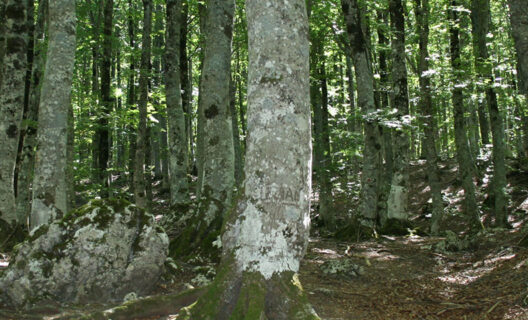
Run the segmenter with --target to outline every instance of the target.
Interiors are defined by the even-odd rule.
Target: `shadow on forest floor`
[[[457,251],[439,250],[437,244],[446,239],[442,237],[423,237],[412,235],[401,237],[382,236],[377,239],[360,242],[341,242],[331,238],[311,237],[307,254],[301,266],[300,279],[312,305],[322,319],[335,320],[339,319],[392,320],[423,319],[430,320],[449,319],[509,319],[528,320],[528,247],[520,245],[523,236],[520,231],[528,218],[528,171],[513,170],[509,177],[512,203],[510,221],[515,228],[511,230],[490,229],[484,232],[465,249]],[[461,194],[459,185],[456,181],[457,173],[452,162],[443,163],[442,178],[447,205],[444,226],[460,234],[465,229],[459,211]],[[185,290],[192,286],[200,286],[200,279],[205,280],[203,275],[214,266],[193,266],[179,264],[171,277],[160,284],[155,294],[160,296]],[[417,163],[413,171],[411,185],[413,222],[423,230],[428,229],[427,204],[429,197],[426,182],[424,164]],[[111,306],[82,306],[67,310],[51,307],[47,309],[24,314],[9,315],[6,311],[0,311],[0,319],[58,319],[57,312],[63,315],[85,313],[100,310]],[[348,261],[357,271],[347,274],[329,274],[325,268],[332,261]],[[346,211],[355,205],[352,200],[347,202],[341,199],[337,202],[344,207],[335,209]],[[129,319],[176,319],[172,316],[133,317]],[[486,203],[484,196],[480,196],[480,202]],[[484,219],[488,218],[485,210]]]

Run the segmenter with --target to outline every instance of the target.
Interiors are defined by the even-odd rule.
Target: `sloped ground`
[[[399,237],[352,244],[315,239],[311,243],[310,248],[301,270],[301,281],[319,315],[324,319],[367,319],[371,320],[408,319],[528,319],[528,250],[506,242],[496,246],[481,248],[475,251],[468,251],[453,253],[435,253],[430,247],[439,242],[441,238]],[[330,259],[351,259],[355,263],[364,267],[364,273],[357,277],[329,276],[321,273],[321,264]],[[514,240],[516,236],[506,233],[498,235]],[[354,252],[353,256],[345,252]]]
[[[333,239],[316,237],[311,239],[307,254],[301,266],[300,279],[314,308],[322,319],[333,320],[342,319],[395,320],[422,319],[426,320],[501,319],[528,320],[528,251],[521,230],[528,219],[528,172],[514,169],[510,175],[511,215],[512,230],[488,229],[463,245],[462,250],[446,251],[439,244],[446,242],[444,237],[423,237],[412,235],[401,237],[382,236],[377,239],[361,242],[340,242]],[[446,203],[444,226],[455,231],[461,239],[465,229],[463,217],[458,213],[462,194],[456,180],[457,174],[453,162],[442,163],[442,178]],[[165,279],[159,286],[156,293],[159,297],[172,292],[180,292],[191,286],[201,286],[206,279],[202,274],[211,273],[212,266],[195,266],[179,264],[171,280]],[[417,163],[412,171],[411,209],[414,214],[413,220],[420,230],[426,230],[428,222],[428,191],[423,163]],[[24,313],[11,313],[0,305],[0,319],[58,319],[60,315],[84,314],[97,310],[102,310],[111,306],[79,306],[66,310],[54,306]],[[348,262],[345,266],[354,269],[342,274],[328,274],[328,265],[332,262]],[[337,198],[338,211],[347,212],[353,210],[355,199]],[[131,319],[175,319],[176,310],[172,316],[129,317]],[[481,191],[479,198],[485,205],[487,200]],[[480,184],[483,189],[487,183],[485,175]],[[6,260],[0,254],[0,269]],[[485,209],[483,220],[490,219]]]

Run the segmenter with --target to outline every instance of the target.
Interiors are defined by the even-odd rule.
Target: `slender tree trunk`
[[[419,37],[419,45],[420,53],[418,69],[421,97],[419,102],[424,124],[424,146],[427,162],[427,175],[432,197],[432,207],[431,234],[438,234],[443,211],[443,204],[440,179],[439,175],[438,162],[435,137],[436,120],[436,114],[432,99],[431,88],[431,80],[428,74],[429,67],[429,54],[428,50],[429,36],[429,15],[430,13],[429,0],[415,0],[416,16],[417,22],[416,26]]]
[[[76,45],[76,13],[74,0],[56,0],[49,2],[49,37],[46,66],[42,85],[39,112],[38,149],[36,158],[30,226],[34,228],[42,224],[49,223],[52,219],[60,218],[66,213],[68,206],[68,191],[67,170],[68,112],[71,107],[71,94]]]
[[[243,177],[242,151],[240,140],[238,120],[238,115],[236,109],[236,83],[232,76],[230,80],[230,110],[232,126],[233,138],[234,147],[235,173],[235,183],[236,187],[242,187]]]
[[[464,115],[464,101],[463,90],[461,86],[456,85],[460,82],[461,76],[464,71],[461,67],[461,53],[458,22],[458,14],[455,8],[459,5],[457,0],[451,0],[451,6],[449,10],[450,25],[449,29],[450,35],[450,44],[451,64],[454,74],[455,84],[452,90],[452,97],[454,120],[455,137],[456,151],[459,168],[459,178],[462,182],[464,190],[464,206],[463,210],[471,224],[475,226],[480,225],[479,209],[476,201],[475,192],[475,187],[473,181],[473,175],[474,171],[468,143],[466,123]]]
[[[37,143],[37,131],[38,111],[40,96],[41,78],[42,78],[45,61],[44,44],[44,30],[47,11],[47,6],[48,0],[41,0],[39,4],[36,24],[33,38],[28,39],[34,42],[33,59],[30,84],[27,105],[27,113],[25,116],[25,124],[23,124],[23,133],[21,137],[22,148],[20,153],[20,157],[18,175],[16,200],[17,208],[17,218],[19,223],[26,224],[31,211],[31,200],[32,196],[30,187],[32,182],[35,162],[35,151]]]
[[[109,120],[113,108],[114,100],[111,93],[111,78],[112,56],[112,51],[113,11],[114,0],[105,0],[103,17],[104,21],[103,26],[103,54],[101,64],[101,91],[102,109],[99,114],[97,131],[98,143],[98,165],[97,169],[98,173],[98,181],[102,187],[100,195],[103,199],[109,197],[109,174],[107,171],[109,163],[110,153],[110,138]]]
[[[101,90],[99,81],[100,71],[100,54],[99,50],[100,42],[99,38],[100,36],[100,24],[103,13],[102,9],[104,6],[102,0],[96,0],[90,11],[89,15],[92,28],[92,38],[93,42],[92,51],[92,101],[93,104],[90,109],[90,117],[98,116],[99,110],[99,105]],[[92,155],[92,182],[100,182],[99,167],[99,159],[100,132],[95,125],[95,127],[93,136],[91,149]]]
[[[379,74],[380,74],[378,95],[377,96],[377,108],[383,110],[389,110],[390,106],[389,99],[390,81],[389,74],[387,51],[390,51],[389,42],[386,33],[386,26],[388,25],[387,16],[388,10],[378,10],[378,20],[382,23],[377,28],[379,48],[378,53]],[[394,172],[393,130],[388,126],[380,126],[380,137],[383,148],[382,155],[384,162],[384,170],[382,178],[380,181],[380,188],[379,213],[382,221],[387,220],[387,210],[388,198],[391,188],[392,179]]]
[[[507,206],[508,202],[505,191],[507,185],[505,159],[506,145],[504,130],[503,119],[498,107],[497,95],[493,86],[495,79],[493,75],[492,66],[489,60],[486,37],[490,30],[491,16],[489,0],[472,0],[472,16],[473,34],[475,58],[475,66],[479,77],[486,79],[489,84],[484,88],[486,97],[486,102],[490,116],[490,120],[493,142],[493,149],[492,153],[493,163],[493,178],[490,193],[494,195],[494,211],[497,225],[503,227],[508,225]]]
[[[349,132],[356,132],[357,128],[356,121],[356,117],[355,94],[355,88],[353,74],[353,68],[351,54],[350,49],[348,44],[347,47],[347,51],[345,55],[346,57],[346,77],[348,78],[347,85],[347,89],[349,108],[349,114],[347,118],[347,125]]]
[[[27,22],[26,18],[27,10],[27,1],[9,0],[6,3],[4,29],[6,47],[0,73],[3,75],[0,85],[0,201],[0,219],[13,225],[16,221],[16,212],[14,182],[14,176],[24,104],[25,80],[27,61]]]
[[[169,159],[169,174],[171,197],[171,205],[184,208],[188,205],[190,201],[187,177],[188,169],[188,143],[185,125],[185,114],[182,105],[180,82],[181,81],[180,68],[180,57],[181,53],[180,48],[180,27],[182,4],[182,0],[167,0],[167,27],[166,50],[166,92],[167,100]]]
[[[128,166],[129,170],[129,185],[131,186],[131,190],[133,193],[134,186],[133,177],[134,177],[137,134],[136,133],[137,130],[133,124],[128,125],[129,139],[129,162]],[[130,63],[129,76],[127,88],[128,89],[127,96],[127,106],[131,109],[135,109],[136,99],[136,87],[135,83],[136,75],[136,61],[133,53],[130,57]],[[130,46],[134,53],[136,50],[135,29],[134,14],[133,16],[134,5],[133,0],[128,0],[128,33]]]
[[[234,172],[235,168],[232,123],[230,109],[231,48],[235,0],[211,0],[206,8],[205,29],[205,49],[200,87],[199,110],[199,115],[198,121],[202,123],[198,134],[202,134],[201,141],[201,178],[198,187],[201,191],[197,209],[192,219],[193,223],[184,230],[180,238],[173,242],[173,252],[180,256],[190,254],[195,247],[210,253],[214,258],[216,250],[212,246],[214,241],[219,235],[224,217],[232,203],[232,194],[235,181]]]
[[[397,111],[396,117],[401,126],[394,131],[392,142],[393,140],[394,169],[387,206],[387,219],[408,220],[408,203],[409,181],[409,137],[406,132],[405,119],[409,117],[409,106],[407,82],[407,72],[405,46],[405,27],[404,12],[402,0],[390,0],[389,3],[391,26],[394,35],[391,42],[392,50],[392,90],[391,99],[394,107]]]
[[[311,164],[308,27],[304,0],[268,2],[257,0],[247,0],[246,5],[248,19],[250,68],[249,75],[248,145],[245,172],[245,189],[223,236],[224,254],[219,274],[209,290],[192,309],[190,319],[272,319],[276,320],[297,319],[318,319],[299,288],[296,274],[305,251],[308,237]]]
[[[517,74],[519,85],[519,91],[526,96],[525,105],[528,100],[528,8],[524,0],[509,0],[510,10],[510,17],[511,21],[513,38],[515,43],[515,47],[517,55]],[[524,120],[524,158],[528,160],[528,121]]]
[[[0,66],[2,66],[4,62],[4,58],[6,46],[5,29],[5,23],[6,19],[5,14],[5,9],[7,4],[7,0],[0,0]],[[3,68],[0,68],[0,83],[1,85],[2,81]]]
[[[352,57],[355,69],[358,95],[358,107],[362,110],[365,115],[364,128],[365,144],[364,148],[363,169],[361,181],[362,188],[361,195],[361,202],[359,211],[364,223],[374,228],[378,219],[378,208],[381,167],[381,143],[379,133],[379,125],[375,115],[374,90],[372,66],[369,55],[368,43],[364,31],[364,26],[361,21],[361,14],[360,9],[356,0],[342,0],[341,3],[345,18],[345,22],[348,36],[352,51]]]
[[[187,171],[192,162],[193,139],[192,124],[192,106],[190,98],[192,94],[191,87],[191,83],[192,79],[189,75],[191,66],[187,52],[188,23],[189,5],[187,0],[181,0],[181,17],[179,21],[180,29],[179,54],[181,89],[181,96],[183,111],[185,115],[185,126],[186,140],[188,145],[188,149],[187,153],[191,156],[188,157]]]
[[[146,191],[145,171],[147,146],[147,113],[148,93],[149,89],[148,87],[151,53],[151,38],[152,16],[152,0],[143,0],[144,13],[142,43],[142,50],[140,71],[139,84],[139,88],[140,94],[138,106],[139,112],[139,117],[134,168],[134,192],[136,205],[141,208],[147,208],[148,202]]]

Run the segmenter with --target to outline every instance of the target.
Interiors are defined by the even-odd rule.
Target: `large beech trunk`
[[[27,5],[26,1],[14,0],[5,1],[5,18],[1,16],[3,28],[3,39],[0,51],[4,50],[0,66],[0,193],[0,219],[10,224],[16,223],[14,175],[24,104],[25,82],[27,59],[27,43],[26,22]]]
[[[169,174],[171,197],[171,204],[179,207],[188,205],[190,201],[187,177],[188,159],[187,137],[185,129],[185,116],[183,106],[182,107],[180,64],[180,25],[182,5],[182,0],[167,0],[167,25],[166,48],[166,95],[167,99],[169,162]]]
[[[235,180],[234,172],[235,168],[234,150],[230,104],[231,52],[233,18],[235,7],[235,0],[210,0],[207,5],[204,22],[205,38],[205,45],[203,65],[200,86],[198,127],[199,141],[199,165],[198,192],[199,200],[196,211],[192,213],[191,223],[171,245],[171,253],[176,256],[186,256],[194,250],[199,248],[206,255],[214,257],[218,255],[218,251],[213,248],[211,243],[219,236],[222,223],[227,212],[232,203],[232,197]]]
[[[69,113],[76,44],[76,26],[75,1],[71,0],[49,1],[49,40],[46,65],[42,86],[39,110],[38,149],[36,159],[33,186],[33,197],[30,226],[33,228],[46,223],[65,214],[68,208],[67,153],[68,117]]]
[[[311,136],[309,90],[309,58],[307,14],[304,0],[282,0],[271,2],[248,0],[246,4],[248,18],[249,46],[248,135],[244,185],[235,209],[226,224],[223,236],[223,258],[218,275],[208,291],[197,303],[191,311],[188,319],[318,319],[306,300],[296,276],[301,259],[305,253],[308,237],[311,184]]]

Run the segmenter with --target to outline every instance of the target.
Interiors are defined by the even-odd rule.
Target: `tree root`
[[[65,315],[55,319],[60,320],[83,320],[87,319],[96,320],[104,320],[108,319],[117,320],[124,320],[148,318],[165,316],[172,314],[176,314],[183,308],[193,303],[204,294],[206,288],[199,288],[180,293],[158,296],[151,296],[129,301],[119,306],[107,310],[95,312],[88,314]]]

